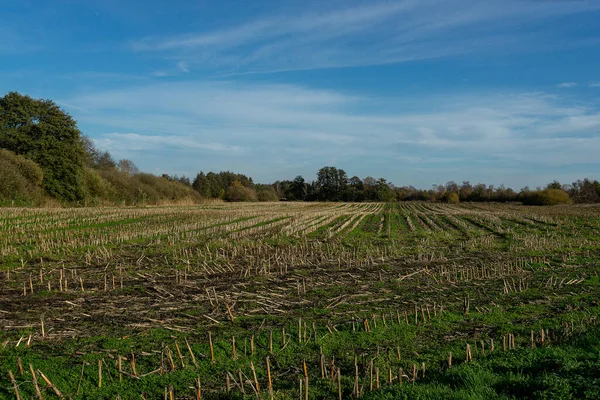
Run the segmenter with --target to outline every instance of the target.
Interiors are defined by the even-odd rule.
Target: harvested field
[[[376,203],[280,203],[217,204],[183,207],[47,209],[0,209],[0,398],[52,398],[60,395],[69,398],[300,398],[448,398],[449,394],[477,398],[532,396],[562,387],[560,381],[541,388],[528,381],[525,360],[535,367],[550,349],[578,348],[582,340],[600,342],[596,326],[600,312],[600,207],[530,207],[492,204]],[[600,392],[600,383],[586,377],[584,367],[571,366],[570,392],[591,398]],[[496,375],[497,389],[468,384],[466,375],[479,368]],[[597,353],[586,364],[600,366]],[[561,366],[544,366],[546,376]]]

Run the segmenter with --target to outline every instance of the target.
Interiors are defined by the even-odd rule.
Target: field
[[[600,329],[597,325],[600,314],[600,207],[526,207],[517,205],[400,203],[389,204],[271,203],[267,204],[213,204],[185,207],[46,209],[0,209],[0,398],[162,399],[233,398],[319,399],[324,398],[408,399],[573,398],[600,398]]]

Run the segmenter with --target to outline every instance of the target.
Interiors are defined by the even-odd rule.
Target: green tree
[[[319,170],[317,176],[317,186],[320,200],[329,201],[338,201],[343,199],[346,191],[348,178],[346,172],[342,169],[338,169],[335,167],[330,167],[326,166]]]
[[[39,164],[43,171],[43,185],[47,194],[58,199],[69,201],[74,201],[83,199],[85,193],[83,180],[85,163],[85,152],[80,133],[75,121],[69,115],[50,100],[37,100],[12,91],[0,99],[0,148],[7,149],[32,160]]]
[[[359,202],[364,201],[365,196],[364,191],[364,185],[361,179],[357,176],[352,176],[349,180],[347,200],[352,201]]]
[[[203,172],[199,172],[196,176],[192,184],[193,189],[197,191],[203,198],[212,198],[211,188],[208,181],[207,177]]]
[[[554,181],[548,184],[546,188],[547,189],[562,189],[562,186],[559,181],[555,180]]]
[[[390,185],[385,178],[380,178],[377,182],[376,193],[377,201],[384,202],[389,202],[395,200],[395,195]]]
[[[460,201],[464,201],[471,200],[472,192],[473,192],[473,188],[469,181],[464,181],[459,189],[459,199]]]
[[[289,191],[287,193],[289,196],[288,200],[294,200],[301,201],[305,199],[307,192],[307,187],[304,179],[301,175],[297,175],[291,183],[289,187]]]

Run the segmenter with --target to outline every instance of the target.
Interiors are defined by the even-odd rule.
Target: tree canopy
[[[85,152],[76,123],[69,115],[50,100],[38,100],[12,91],[0,99],[0,148],[8,150],[32,160],[38,164],[43,171],[43,185],[47,194],[56,198],[69,201],[81,200],[84,196],[83,178],[84,170]]]

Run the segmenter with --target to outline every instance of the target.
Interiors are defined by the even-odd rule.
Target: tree
[[[364,190],[364,185],[361,179],[357,176],[354,176],[349,179],[348,192],[348,196],[347,200],[352,201],[359,202],[364,201],[365,197]]]
[[[470,201],[481,202],[483,202],[489,200],[488,196],[488,188],[486,184],[482,183],[478,183],[478,184],[474,186],[471,194],[469,198]]]
[[[201,197],[206,198],[210,198],[211,196],[211,190],[206,176],[203,172],[199,172],[196,176],[192,184],[193,189],[197,191],[200,195]]]
[[[81,134],[73,118],[50,100],[36,100],[31,97],[12,92],[0,99],[0,147],[26,157],[37,163],[42,168],[44,176],[43,185],[47,194],[56,198],[69,201],[81,200],[85,193],[83,179],[85,164],[85,151],[81,138]]]
[[[380,178],[377,182],[377,187],[376,191],[377,197],[377,201],[385,202],[389,202],[395,200],[395,195],[389,184],[385,178]]]
[[[140,171],[138,167],[133,163],[133,161],[126,159],[121,159],[117,164],[117,168],[122,172],[130,176],[136,175],[140,173]]]
[[[345,194],[347,183],[347,175],[344,170],[326,166],[319,170],[317,176],[317,186],[320,200],[329,201],[337,201],[342,200]]]
[[[472,186],[469,181],[463,181],[463,182],[459,190],[459,200],[461,201],[465,201],[470,200],[472,193],[473,189]]]
[[[291,183],[288,192],[289,196],[288,200],[292,200],[301,201],[305,199],[307,193],[307,189],[306,184],[304,179],[301,175],[297,175]]]
[[[113,169],[117,168],[117,165],[110,153],[107,151],[103,151],[105,152],[100,152],[98,153],[96,158],[95,159],[94,166],[96,169],[107,170]]]
[[[80,137],[81,144],[84,150],[84,160],[86,167],[104,170],[107,170],[116,168],[116,163],[108,151],[102,151],[97,148],[91,138],[85,135],[81,134]]]
[[[377,201],[377,196],[376,189],[377,183],[376,179],[370,176],[367,176],[363,181],[363,186],[364,200],[369,201]]]
[[[206,184],[209,188],[210,198],[223,198],[225,193],[225,189],[222,185],[221,180],[218,175],[212,172],[208,172],[206,175]]]
[[[446,183],[445,188],[446,192],[455,193],[459,194],[458,193],[460,189],[457,183],[453,181],[450,181]]]
[[[573,183],[571,189],[569,193],[575,202],[580,203],[596,203],[600,202],[600,183],[591,180],[586,178],[583,181],[579,180]]]
[[[562,189],[562,186],[559,181],[555,180],[554,181],[548,184],[546,188],[547,189]]]

